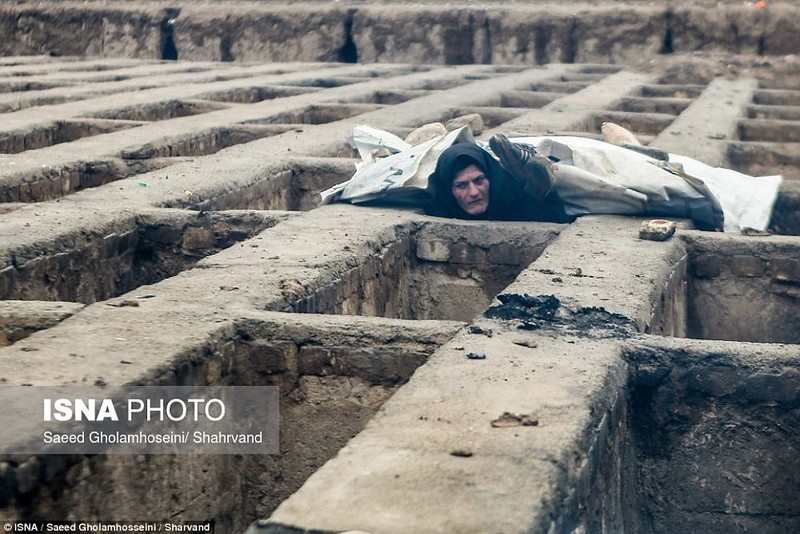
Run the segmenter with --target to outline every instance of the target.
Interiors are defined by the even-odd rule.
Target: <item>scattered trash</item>
[[[538,426],[539,422],[538,419],[528,414],[514,414],[509,412],[505,412],[499,417],[491,422],[491,426],[497,428],[524,426]]]
[[[656,220],[643,221],[640,227],[639,234],[639,239],[654,241],[666,241],[674,235],[676,228],[676,224],[675,222],[662,219],[654,219]]]
[[[106,305],[114,307],[138,307],[139,303],[135,300],[125,299],[126,300],[111,302],[106,302]]]
[[[473,456],[473,452],[465,449],[456,449],[452,451],[451,450],[450,455],[458,457],[469,457]]]
[[[486,330],[478,326],[474,325],[470,325],[468,328],[468,333],[473,334],[482,334],[487,336],[488,337],[492,337],[492,331],[487,329]]]
[[[151,187],[151,185],[149,182],[143,181],[139,181],[138,183],[137,181],[137,186],[147,188],[147,187]]]
[[[127,360],[120,360],[120,363],[123,364],[132,364],[132,362]]]
[[[471,352],[467,354],[466,353],[466,358],[472,360],[481,360],[486,359],[486,354],[484,353],[477,353]]]
[[[154,294],[144,294],[139,296],[136,298],[143,299],[147,299],[156,297],[156,295]]]
[[[529,348],[537,348],[538,344],[537,343],[533,341],[525,340],[519,339],[521,340],[515,340],[511,342],[517,345]],[[537,327],[538,329],[538,324]]]
[[[741,230],[742,235],[749,236],[768,236],[772,235],[771,232],[754,229],[749,227],[746,227]]]

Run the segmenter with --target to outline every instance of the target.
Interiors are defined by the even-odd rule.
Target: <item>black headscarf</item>
[[[553,189],[544,200],[539,200],[526,195],[520,181],[515,179],[501,167],[498,161],[476,144],[468,142],[453,145],[444,150],[439,157],[434,171],[429,178],[429,186],[432,190],[432,201],[427,211],[430,215],[463,219],[485,220],[569,222],[573,219],[565,214],[563,204]],[[479,215],[471,215],[461,208],[452,192],[452,183],[457,173],[471,163],[480,168],[489,180],[489,205],[486,211]]]

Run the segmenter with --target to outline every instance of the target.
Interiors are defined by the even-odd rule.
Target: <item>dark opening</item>
[[[174,38],[174,29],[175,19],[178,15],[180,10],[176,8],[168,8],[160,26],[161,34],[162,50],[161,59],[166,60],[178,60],[178,53]]]
[[[358,59],[358,54],[356,45],[352,35],[353,19],[353,12],[352,10],[348,12],[347,18],[344,23],[345,42],[338,52],[338,61],[344,63],[357,63]]]
[[[467,26],[461,25],[445,29],[443,36],[444,38],[444,61],[446,65],[458,65],[475,64],[475,59],[473,54],[474,44],[473,21],[471,17]]]
[[[658,54],[670,54],[674,52],[673,35],[671,27],[671,23],[672,13],[667,11],[666,16],[666,23],[667,29],[660,49]]]
[[[231,37],[227,35],[222,36],[220,43],[220,57],[221,61],[226,62],[234,62],[235,58],[231,51],[232,41]]]
[[[537,65],[543,65],[549,63],[548,50],[548,43],[550,39],[550,31],[546,28],[541,28],[536,32],[534,43],[535,61]]]
[[[576,62],[578,44],[578,24],[577,19],[573,19],[572,23],[562,47],[561,59],[561,63],[572,64]]]
[[[668,28],[665,35],[663,40],[662,45],[659,51],[660,54],[670,54],[674,52],[672,30]]]
[[[492,64],[492,45],[490,27],[488,18],[484,20],[483,28],[484,38],[482,55],[481,60],[481,64]]]

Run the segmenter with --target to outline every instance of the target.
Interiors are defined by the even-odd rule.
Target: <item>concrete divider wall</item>
[[[252,4],[190,5],[181,7],[170,32],[180,59],[224,61],[288,61],[403,62],[442,64],[497,63],[532,65],[553,62],[628,62],[660,52],[713,50],[772,55],[798,53],[800,42],[794,27],[798,7],[787,4],[772,5],[768,15],[750,5],[705,6],[573,6],[553,4],[542,6],[523,5],[482,7],[452,6],[331,6],[326,4],[264,5]],[[133,6],[122,4],[101,6],[66,3],[43,3],[36,6],[6,5],[0,11],[0,27],[6,38],[0,46],[0,55],[62,54],[161,59],[164,55],[166,10],[158,5]]]

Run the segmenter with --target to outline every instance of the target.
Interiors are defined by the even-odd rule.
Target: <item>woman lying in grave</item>
[[[464,127],[413,146],[403,146],[403,141],[385,132],[364,127],[356,132],[354,142],[365,160],[352,179],[323,193],[323,203],[334,201],[363,202],[402,201],[424,206],[427,214],[466,219],[536,221],[565,223],[585,214],[605,214],[689,218],[698,229],[737,232],[744,228],[766,230],[781,179],[780,175],[756,178],[727,169],[711,167],[693,159],[641,146],[630,133],[614,125],[605,124],[603,130],[627,133],[626,143],[622,145],[587,138],[563,136],[517,138],[510,140],[500,133],[492,137],[487,146],[474,140],[468,128]],[[388,157],[368,162],[372,150],[378,146],[394,152]]]

